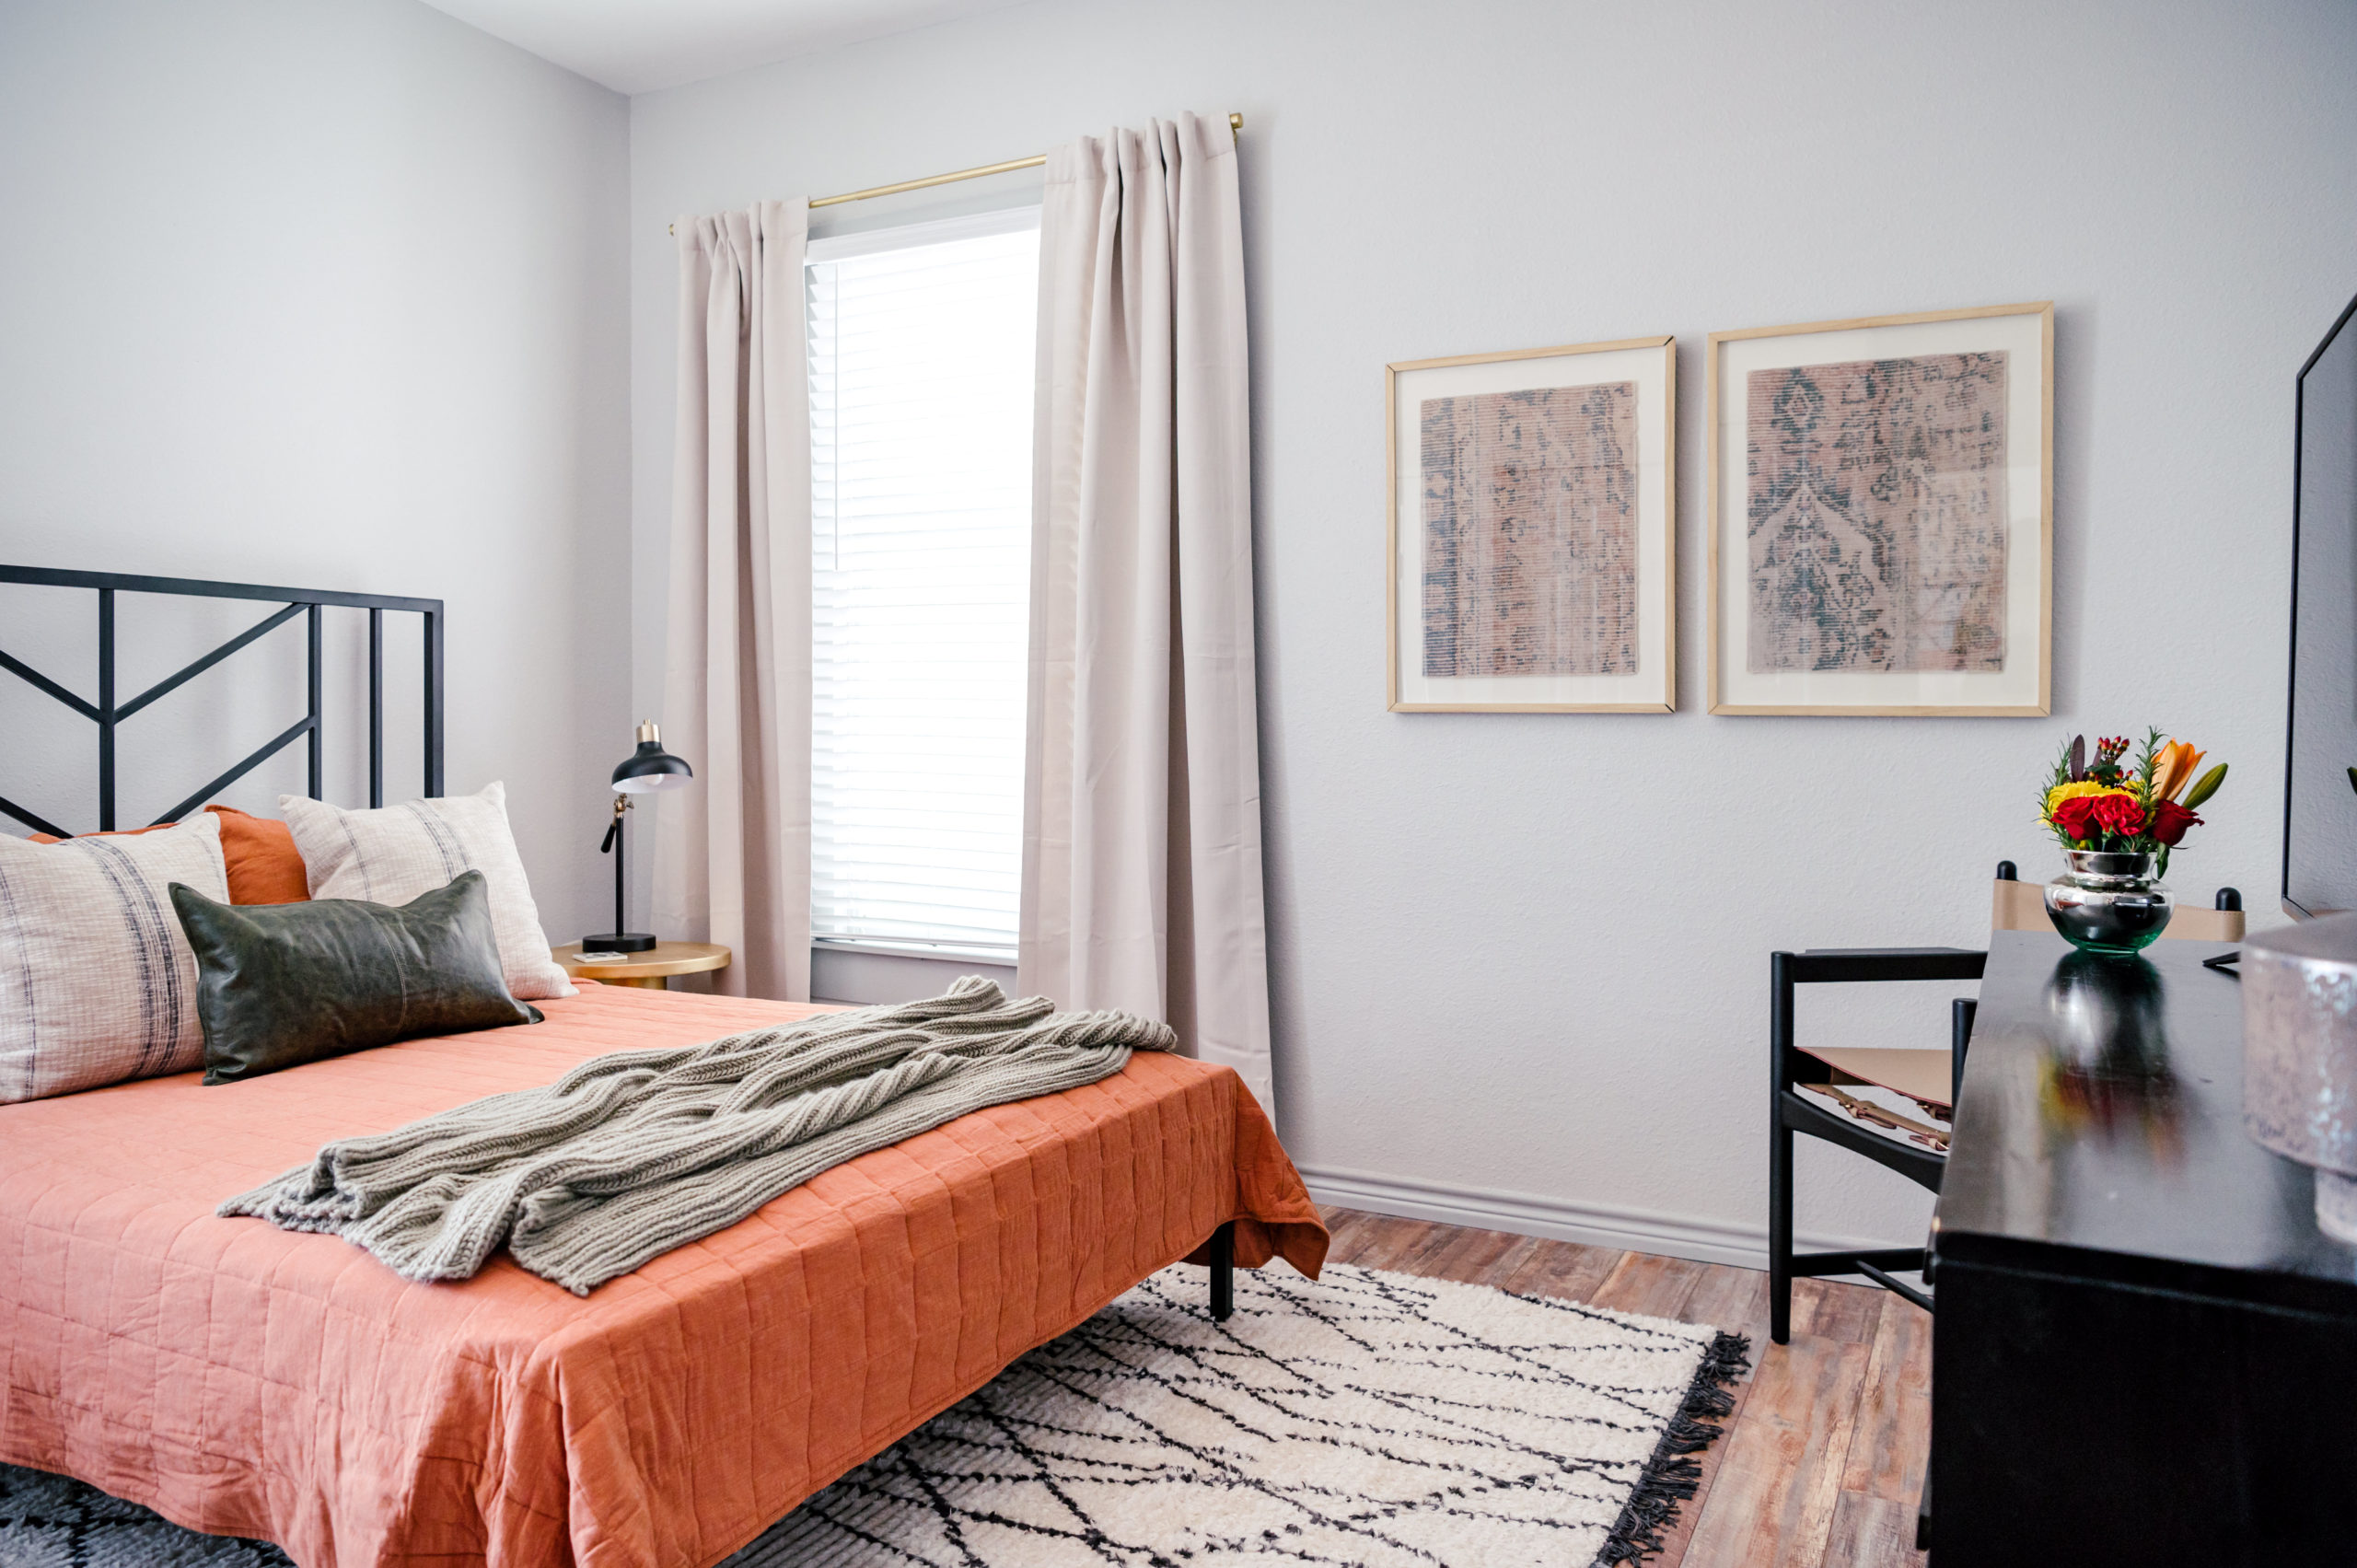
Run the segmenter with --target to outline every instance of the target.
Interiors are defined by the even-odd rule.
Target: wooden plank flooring
[[[1931,1326],[1929,1317],[1894,1295],[1872,1288],[1811,1280],[1795,1281],[1791,1344],[1778,1347],[1768,1341],[1768,1287],[1764,1272],[1329,1207],[1324,1210],[1337,1261],[1565,1298],[1734,1330],[1750,1336],[1752,1371],[1731,1390],[1738,1402],[1723,1436],[1703,1454],[1701,1489],[1681,1513],[1653,1568],[1919,1568],[1926,1560],[1911,1547],[1929,1435]]]

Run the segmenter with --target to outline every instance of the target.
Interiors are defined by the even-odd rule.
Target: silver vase
[[[2045,886],[2045,909],[2057,931],[2084,951],[2108,956],[2132,955],[2160,936],[2173,912],[2173,894],[2155,878],[2155,857],[2151,854],[2075,850],[2065,850],[2066,874]]]

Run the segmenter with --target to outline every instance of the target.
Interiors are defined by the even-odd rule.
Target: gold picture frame
[[[1676,339],[1664,336],[1397,362],[1386,366],[1387,707],[1397,713],[1668,714],[1676,709]],[[1554,486],[1587,496],[1590,518],[1575,542],[1560,534],[1550,571],[1513,572],[1517,588],[1500,589],[1501,569],[1467,576],[1466,593],[1437,600],[1426,552],[1444,548],[1454,566],[1465,543],[1505,537],[1512,525],[1494,489],[1474,493],[1468,517],[1427,520],[1434,419],[1454,419],[1469,451],[1510,399],[1517,410],[1538,416],[1562,466],[1541,470]],[[1476,598],[1483,617],[1509,624],[1481,647],[1469,647],[1461,636]],[[1579,575],[1588,598],[1583,613],[1564,613],[1565,584]],[[1415,602],[1402,604],[1402,581],[1421,585]],[[1434,545],[1434,528],[1451,530],[1446,545]],[[1419,520],[1403,538],[1402,510]],[[1558,391],[1582,395],[1557,402]]]
[[[1706,347],[1708,711],[1727,715],[2043,717],[2051,712],[2053,306],[2039,302],[1712,332]],[[1911,483],[1908,529],[1891,530],[1852,485],[1860,452],[1887,452],[1936,449],[1914,468],[1885,457],[1898,483],[1870,490],[1879,500]],[[1885,553],[1899,537],[1912,580],[1893,587]],[[1845,532],[1852,563],[1866,552],[1878,565],[1841,577]],[[1912,443],[1887,441],[1895,424],[1907,421]],[[1828,409],[1841,409],[1836,432],[1819,432]],[[1836,593],[1832,582],[1862,584],[1854,593]],[[1761,446],[1762,419],[1779,434]],[[1755,510],[1780,507],[1755,526]]]

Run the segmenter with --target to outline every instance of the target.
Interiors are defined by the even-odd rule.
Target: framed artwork
[[[1658,338],[1412,361],[1387,366],[1388,705],[1393,712],[1668,713],[1674,708],[1674,338]]]
[[[2038,303],[1712,333],[1708,343],[1709,708],[1715,714],[2044,716],[2050,709],[2052,306]]]

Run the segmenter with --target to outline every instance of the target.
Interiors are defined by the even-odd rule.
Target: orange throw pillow
[[[233,905],[271,904],[309,900],[306,868],[285,822],[258,817],[216,803],[203,807],[220,818],[220,834],[230,899]],[[141,829],[84,836],[126,836],[157,830],[173,824],[165,823]],[[63,842],[51,834],[29,834],[30,842],[44,843]]]
[[[309,901],[306,868],[286,823],[218,805],[204,807],[218,816],[231,903],[242,905]]]

